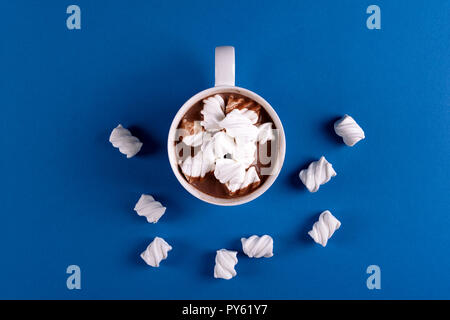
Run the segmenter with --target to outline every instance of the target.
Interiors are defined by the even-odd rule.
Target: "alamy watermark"
[[[69,265],[66,270],[66,273],[71,275],[67,278],[66,283],[66,285],[69,290],[73,290],[75,289],[80,290],[81,288],[81,270],[79,266],[77,265]]]
[[[367,18],[366,25],[369,30],[377,29],[381,29],[381,11],[379,6],[375,5],[369,5],[371,6],[367,7],[366,13],[371,15]]]
[[[371,265],[367,267],[366,272],[366,273],[371,275],[367,278],[366,285],[369,290],[377,289],[377,290],[381,289],[381,270],[379,266],[377,265]]]
[[[75,5],[69,5],[66,10],[66,13],[71,15],[69,16],[68,16],[66,21],[66,25],[69,30],[77,30],[81,29],[81,10],[79,6]]]

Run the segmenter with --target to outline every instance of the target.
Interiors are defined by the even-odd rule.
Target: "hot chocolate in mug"
[[[269,103],[257,94],[247,89],[235,86],[235,54],[234,47],[228,46],[224,46],[215,48],[215,86],[200,92],[189,99],[179,110],[173,120],[168,135],[168,155],[171,167],[177,179],[188,192],[199,199],[212,204],[228,206],[246,203],[262,195],[274,182],[278,176],[284,162],[286,146],[285,135],[282,124],[277,114]],[[238,192],[227,194],[223,193],[217,186],[213,186],[213,180],[220,184],[214,177],[214,172],[209,172],[207,178],[201,177],[197,179],[192,179],[183,174],[181,167],[180,150],[177,146],[184,144],[180,138],[180,124],[192,110],[201,106],[204,100],[211,97],[219,99],[223,105],[225,99],[240,99],[240,101],[246,101],[247,105],[257,105],[263,117],[273,123],[273,140],[268,142],[264,145],[257,144],[257,161],[260,166],[254,165],[258,170],[259,181],[258,186],[244,193]],[[222,190],[226,190],[224,185]],[[194,157],[194,151],[191,156]]]

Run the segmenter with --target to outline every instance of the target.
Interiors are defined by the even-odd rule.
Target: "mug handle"
[[[235,52],[234,47],[230,46],[221,46],[215,48],[215,86],[235,86]]]

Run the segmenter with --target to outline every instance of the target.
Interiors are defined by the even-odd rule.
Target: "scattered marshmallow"
[[[251,110],[244,108],[245,109],[240,109],[240,112],[242,115],[250,120],[251,124],[255,125],[258,122],[259,118],[259,114],[253,110]]]
[[[214,272],[214,278],[220,278],[228,280],[236,276],[237,274],[235,267],[238,261],[237,256],[237,252],[224,249],[221,249],[216,252]]]
[[[310,192],[317,192],[320,186],[328,182],[332,177],[336,176],[336,173],[331,164],[326,160],[323,155],[318,161],[315,161],[310,164],[307,169],[300,170],[299,176],[301,180],[306,187]]]
[[[260,179],[255,167],[253,166],[246,171],[246,172],[243,183],[242,184],[240,187],[240,189],[246,188],[251,185],[255,184],[259,184],[260,180]]]
[[[250,187],[254,188],[260,184],[260,179],[258,174],[254,166],[251,166],[245,173],[244,179],[242,183],[226,183],[226,186],[231,195],[232,194],[233,194],[240,190],[243,190],[249,187]]]
[[[272,123],[268,122],[270,123],[265,123],[260,125],[258,128],[258,141],[260,144],[264,144],[268,141],[274,140],[275,138],[274,133],[273,135]]]
[[[250,142],[246,143],[240,143],[236,144],[236,147],[234,151],[231,155],[233,159],[244,165],[245,168],[249,168],[248,167],[256,162],[257,145],[253,142]]]
[[[166,207],[163,207],[161,203],[157,201],[150,195],[142,194],[135,206],[134,210],[136,211],[139,216],[146,216],[148,223],[156,223],[166,211]]]
[[[197,147],[203,144],[205,140],[209,140],[211,136],[210,134],[202,131],[191,135],[185,136],[184,136],[182,140],[184,144],[185,144],[192,147]]]
[[[268,258],[273,256],[273,238],[268,235],[264,235],[260,237],[256,235],[254,235],[248,238],[241,238],[242,247],[243,251],[248,257],[253,258],[259,258],[264,257]]]
[[[224,128],[227,134],[235,139],[237,144],[244,143],[254,142],[257,140],[258,132],[258,128],[252,124],[252,120],[251,120],[238,109],[231,110],[231,112],[227,114],[225,118],[219,123],[222,128]]]
[[[141,258],[150,266],[155,267],[159,267],[161,261],[167,258],[168,254],[168,251],[172,250],[172,247],[163,239],[159,237],[155,237],[153,241],[149,245],[143,253],[142,251]]]
[[[204,106],[201,112],[203,116],[203,121],[201,121],[201,125],[208,131],[214,132],[218,131],[222,129],[221,125],[219,123],[223,120],[225,116],[224,111],[225,103],[222,97],[218,94],[214,96],[203,100]]]
[[[340,221],[333,216],[330,211],[326,210],[320,214],[318,221],[313,224],[312,230],[308,232],[308,233],[315,242],[322,245],[324,247],[326,246],[328,241],[337,229],[339,229],[341,225]]]
[[[246,171],[244,165],[239,162],[232,159],[218,159],[215,166],[214,175],[222,184],[240,185],[244,182],[245,176]]]
[[[228,135],[223,131],[218,131],[220,132],[215,133],[213,137],[214,149],[214,154],[217,160],[225,157],[228,154],[234,154],[236,149],[236,144],[233,138]]]
[[[344,117],[334,123],[334,129],[337,135],[342,137],[345,144],[349,146],[354,146],[356,143],[365,138],[365,135],[363,130],[350,115],[345,115]]]
[[[181,169],[183,173],[186,177],[188,181],[191,181],[192,179],[201,177],[202,178],[209,172],[214,171],[214,163],[215,159],[210,148],[206,149],[205,147],[205,151],[198,151],[195,157],[189,156],[183,161],[181,165]]]
[[[109,140],[115,148],[119,148],[119,151],[127,156],[127,158],[131,158],[139,152],[143,144],[139,140],[139,139],[131,135],[130,131],[125,128],[120,124],[116,128],[112,130]]]

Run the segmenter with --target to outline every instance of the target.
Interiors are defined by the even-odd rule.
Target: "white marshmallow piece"
[[[156,223],[166,211],[166,207],[163,207],[161,203],[157,201],[150,195],[142,194],[135,206],[134,210],[136,211],[139,216],[143,216],[147,218],[148,223]]]
[[[275,138],[274,133],[273,135],[272,123],[268,122],[270,123],[266,123],[262,124],[258,127],[258,141],[260,144],[264,144],[268,141],[274,140]]]
[[[214,170],[214,161],[215,159],[212,152],[211,148],[204,147],[205,151],[198,151],[196,155],[193,157],[190,156],[185,159],[181,165],[182,171],[188,179],[193,178],[203,177],[209,172]]]
[[[341,225],[340,221],[333,216],[330,211],[326,210],[320,214],[318,221],[313,224],[312,230],[308,232],[308,233],[315,242],[322,245],[324,247],[326,246],[328,241],[337,229],[339,229]]]
[[[120,123],[116,128],[112,130],[109,140],[114,147],[119,148],[119,151],[127,156],[127,158],[131,158],[139,152],[143,144],[139,140],[139,139],[131,135],[130,131],[124,128]]]
[[[260,182],[260,179],[255,167],[253,166],[247,170],[245,175],[244,180],[240,188],[242,189],[247,187],[252,184]]]
[[[243,181],[241,184],[237,183],[236,184],[228,183],[226,185],[227,189],[232,193],[233,193],[241,189],[243,189],[251,185],[252,184],[261,182],[258,174],[254,166],[252,166],[245,172],[245,176]]]
[[[219,123],[224,119],[225,115],[224,111],[225,105],[223,98],[219,95],[216,95],[203,100],[204,105],[201,113],[203,116],[203,121],[201,121],[201,125],[203,126],[205,130],[212,132],[218,131],[222,129],[221,125]]]
[[[236,147],[233,154],[232,153],[232,158],[237,161],[244,165],[245,168],[247,168],[251,165],[256,161],[256,158],[257,146],[255,142],[250,142],[246,143],[240,143],[236,144]]]
[[[217,180],[224,184],[228,184],[232,185],[236,184],[240,185],[243,183],[245,176],[245,167],[240,163],[232,159],[217,159],[215,167],[214,174]]]
[[[215,143],[211,137],[209,133],[207,134],[208,138],[204,140],[202,146],[201,144],[202,160],[202,177],[203,177],[205,173],[209,172],[214,170],[215,160],[216,160],[215,151]]]
[[[349,146],[354,146],[356,143],[365,138],[365,134],[363,130],[351,116],[345,115],[344,117],[334,123],[334,129],[337,135],[343,138],[344,143]]]
[[[254,142],[257,140],[258,132],[258,128],[252,124],[252,121],[239,110],[235,109],[226,115],[226,117],[219,123],[221,127],[225,129],[227,134],[235,139],[237,144],[244,143]]]
[[[167,258],[168,254],[168,251],[172,250],[172,247],[163,239],[159,237],[155,237],[153,241],[149,245],[143,253],[142,251],[141,258],[150,266],[155,267],[159,267],[161,261]]]
[[[237,252],[224,249],[221,249],[216,252],[214,272],[214,278],[220,278],[228,280],[236,276],[237,274],[235,267],[238,261],[237,256]]]
[[[259,118],[259,115],[255,111],[247,109],[248,108],[245,108],[241,109],[234,109],[240,111],[241,114],[250,120],[250,121],[253,125],[257,123]]]
[[[201,145],[210,138],[210,134],[203,131],[191,135],[185,136],[184,136],[182,140],[186,145],[193,147],[197,147]]]
[[[317,192],[320,186],[328,182],[332,177],[336,176],[336,173],[331,164],[326,160],[323,155],[318,161],[315,161],[310,164],[307,169],[300,170],[299,176],[301,180],[306,187],[310,192]]]
[[[215,133],[213,137],[214,149],[214,154],[216,159],[224,158],[225,155],[229,154],[233,154],[235,153],[236,145],[233,138],[229,136],[223,131],[218,131],[220,132]]]
[[[248,238],[241,238],[242,247],[243,251],[248,257],[253,258],[259,258],[264,257],[268,258],[273,256],[273,238],[268,235],[264,235],[260,237],[256,235],[254,235]]]

